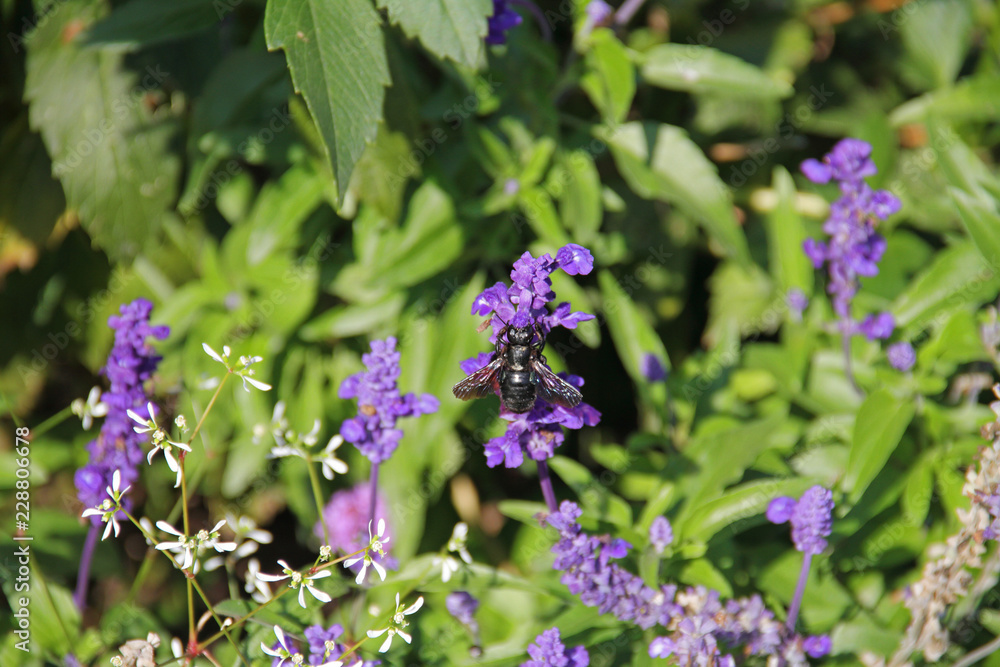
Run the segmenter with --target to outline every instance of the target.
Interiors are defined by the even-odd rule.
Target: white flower
[[[318,600],[324,603],[329,602],[332,598],[326,593],[317,589],[314,581],[331,576],[330,570],[323,570],[307,576],[293,569],[283,560],[277,560],[283,569],[284,575],[274,575],[258,572],[257,577],[263,581],[274,582],[290,578],[289,587],[298,588],[299,592],[298,600],[301,607],[306,608],[304,595],[306,590]]]
[[[334,480],[334,473],[342,475],[348,473],[348,467],[346,463],[336,457],[336,450],[342,445],[344,441],[343,437],[338,434],[331,438],[319,459],[324,477],[329,480]]]
[[[332,555],[332,547],[329,545],[324,545],[320,547],[319,557],[321,562],[325,562],[331,559]]]
[[[272,598],[270,587],[262,580],[258,576],[260,573],[260,562],[255,558],[251,558],[247,563],[246,579],[244,589],[252,598],[255,601],[262,604],[268,601]]]
[[[279,659],[278,666],[279,667],[289,660],[292,664],[299,665],[303,664],[304,658],[301,653],[294,651],[294,647],[290,646],[280,626],[274,625],[274,632],[278,639],[278,649],[272,649],[261,641],[261,647],[264,653],[271,656]]]
[[[101,521],[108,524],[102,536],[102,542],[113,530],[116,538],[120,533],[120,526],[118,522],[117,514],[121,507],[121,497],[131,488],[130,485],[120,490],[121,476],[119,470],[115,470],[111,486],[106,487],[109,498],[105,498],[99,506],[84,510],[81,516],[85,518],[91,516],[97,515],[101,516]]]
[[[108,411],[108,405],[100,401],[102,394],[100,387],[96,386],[90,390],[87,400],[79,399],[75,399],[71,404],[71,409],[74,414],[81,418],[82,424],[84,430],[89,430],[93,422],[93,417],[103,417],[107,415]]]
[[[152,432],[153,449],[147,454],[147,462],[151,466],[153,458],[157,452],[162,450],[170,470],[176,473],[175,489],[180,486],[181,478],[181,472],[179,464],[171,449],[175,446],[190,453],[191,448],[186,444],[169,440],[164,431],[156,424],[153,404],[150,401],[147,405],[147,411],[150,416],[148,420],[141,417],[131,409],[127,410],[127,415],[141,426],[134,426],[133,430],[138,434]]]
[[[188,569],[193,564],[195,554],[210,548],[221,553],[233,551],[236,547],[235,542],[220,542],[219,529],[227,522],[223,520],[217,523],[211,531],[202,529],[194,537],[189,537],[164,521],[157,521],[156,526],[165,532],[181,539],[173,541],[163,541],[156,546],[156,550],[168,550],[174,553],[183,553],[183,559],[180,569]]]
[[[462,560],[468,564],[472,564],[472,559],[470,554],[467,549],[468,526],[465,522],[460,522],[455,525],[452,535],[447,544],[448,551],[458,553]]]
[[[266,391],[272,388],[269,384],[256,380],[251,377],[255,372],[250,366],[259,362],[264,359],[259,356],[241,356],[239,360],[243,367],[238,369],[230,366],[229,361],[231,353],[229,346],[223,346],[223,353],[220,355],[211,347],[206,343],[202,342],[203,349],[211,358],[225,366],[228,372],[238,375],[243,381],[243,387],[248,393],[250,390],[248,384],[260,390]]]
[[[417,599],[414,604],[408,607],[400,603],[400,596],[397,592],[396,597],[396,610],[390,622],[390,625],[380,630],[371,630],[367,631],[368,637],[373,638],[381,636],[384,633],[388,632],[386,639],[380,647],[378,652],[385,653],[390,647],[393,636],[398,635],[407,643],[411,643],[412,637],[407,633],[403,629],[409,625],[404,617],[414,613],[421,608],[423,601],[422,596]]]
[[[364,581],[365,574],[369,565],[373,567],[379,575],[383,582],[385,579],[385,569],[376,561],[372,559],[371,554],[374,551],[384,558],[385,554],[383,545],[391,539],[384,536],[385,528],[385,523],[384,519],[379,519],[377,534],[373,536],[371,530],[371,520],[368,527],[370,540],[369,545],[365,548],[364,553],[348,559],[343,562],[344,568],[350,568],[355,564],[363,561],[363,565],[356,578],[356,583],[360,584]]]
[[[269,544],[273,539],[272,533],[259,528],[251,518],[244,516],[237,517],[227,512],[225,521],[235,534],[233,542],[239,545],[225,557],[217,556],[206,560],[204,564],[205,570],[212,571],[224,565],[226,561],[233,563],[249,556],[258,550],[260,544]]]

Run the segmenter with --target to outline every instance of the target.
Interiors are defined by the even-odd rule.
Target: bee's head
[[[515,345],[529,345],[535,333],[531,327],[512,327],[508,329],[507,338],[509,343]]]

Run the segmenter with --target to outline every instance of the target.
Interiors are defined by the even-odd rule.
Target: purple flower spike
[[[108,324],[115,332],[114,344],[102,373],[109,379],[110,389],[102,394],[101,401],[108,406],[108,413],[97,438],[88,444],[89,462],[75,473],[74,479],[79,498],[85,507],[93,507],[101,503],[106,495],[105,488],[111,486],[114,470],[120,471],[120,483],[123,488],[132,484],[138,479],[138,467],[144,460],[142,445],[147,439],[133,430],[135,423],[126,413],[130,408],[142,417],[148,417],[146,406],[149,400],[143,385],[153,374],[161,358],[145,340],[150,337],[163,341],[169,333],[169,327],[149,325],[149,319],[153,306],[148,300],[140,298],[120,307],[120,315],[109,317]],[[91,520],[94,525],[101,523],[101,516],[94,516]]]
[[[789,497],[774,498],[768,506],[767,519],[773,523],[780,524],[790,520],[792,527],[792,538],[798,551],[813,555],[821,553],[827,545],[826,539],[832,531],[832,511],[834,507],[831,491],[818,485],[807,490],[797,502]]]
[[[886,339],[891,336],[895,326],[895,322],[891,313],[884,312],[876,315],[868,315],[858,326],[859,332],[865,335],[869,340]]]
[[[353,444],[374,464],[387,460],[395,450],[402,437],[402,431],[395,428],[397,418],[416,416],[436,412],[439,406],[437,398],[429,394],[418,396],[414,394],[401,395],[397,386],[400,369],[399,364],[400,354],[395,348],[397,339],[390,337],[384,341],[372,341],[370,345],[371,352],[362,356],[366,371],[348,377],[341,384],[338,395],[345,399],[356,398],[358,402],[358,415],[343,422],[340,432],[344,439]]]
[[[522,663],[520,667],[546,667],[550,666],[573,667],[587,667],[589,663],[589,656],[584,646],[578,646],[573,649],[568,649],[561,641],[559,628],[551,628],[536,637],[535,643],[528,647],[527,652],[532,659]]]
[[[803,643],[803,649],[811,658],[820,658],[829,654],[832,648],[831,639],[825,635],[819,635],[806,638]]]
[[[371,485],[367,482],[362,482],[352,487],[334,492],[324,508],[322,517],[326,524],[332,549],[347,554],[359,551],[369,544],[369,521],[371,494]],[[384,535],[391,536],[392,531],[385,501],[382,496],[377,494],[374,514],[376,526],[379,519],[384,519],[387,525]],[[384,559],[376,552],[371,552],[372,558],[389,569],[396,569],[397,563],[388,553],[394,543],[390,540],[386,540],[385,548],[386,552]],[[318,520],[314,526],[313,532],[320,540],[324,539],[323,527]],[[358,563],[353,569],[360,569],[362,563]]]
[[[662,554],[666,547],[672,543],[674,538],[671,523],[663,516],[657,516],[650,525],[649,534],[650,542],[653,546],[657,554]]]
[[[877,223],[900,209],[900,201],[888,191],[873,190],[863,179],[878,172],[871,158],[872,146],[860,140],[847,138],[841,141],[821,161],[807,160],[800,166],[807,178],[816,183],[838,182],[842,195],[831,204],[829,217],[822,228],[829,237],[827,242],[807,238],[802,248],[817,269],[827,265],[829,278],[827,289],[832,296],[834,310],[842,323],[845,336],[856,332],[850,309],[851,303],[860,285],[860,277],[877,275],[879,262],[886,248],[886,241],[874,231]],[[886,319],[868,324],[884,333]]]
[[[590,0],[586,7],[586,13],[593,25],[597,26],[602,25],[610,18],[613,13],[613,8],[603,0]]]
[[[902,341],[891,345],[887,348],[887,356],[891,365],[898,370],[905,372],[910,370],[916,364],[916,354],[911,344],[905,341]]]

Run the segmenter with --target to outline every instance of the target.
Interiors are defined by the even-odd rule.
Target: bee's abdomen
[[[504,377],[504,381],[501,386],[501,391],[503,402],[507,408],[513,412],[522,413],[529,411],[534,405],[536,393],[536,387],[532,382],[531,373],[526,371],[508,371]]]

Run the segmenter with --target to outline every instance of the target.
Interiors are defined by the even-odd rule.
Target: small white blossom
[[[188,569],[193,564],[195,555],[206,549],[212,549],[221,553],[233,551],[236,547],[235,542],[222,542],[218,531],[227,521],[221,520],[210,530],[201,529],[195,536],[189,537],[164,521],[157,522],[156,526],[165,532],[181,539],[161,542],[156,546],[156,550],[167,550],[177,554],[183,553],[183,559],[179,569]]]
[[[81,418],[82,424],[84,430],[89,430],[93,422],[93,417],[103,417],[107,415],[108,411],[108,405],[100,401],[102,394],[100,387],[95,386],[90,391],[86,400],[80,399],[75,399],[71,404],[71,409],[74,414]]]
[[[342,475],[348,473],[348,467],[345,462],[337,458],[336,451],[344,442],[343,437],[338,434],[331,438],[319,459],[324,477],[329,480],[334,480],[334,473]]]
[[[332,598],[326,593],[317,589],[314,584],[316,580],[328,577],[332,574],[329,570],[322,570],[307,576],[293,569],[283,560],[277,560],[283,569],[283,575],[274,575],[258,572],[257,577],[264,581],[273,582],[290,579],[288,586],[299,591],[298,599],[301,607],[306,608],[306,604],[304,595],[306,590],[318,600],[324,603],[329,602]]]
[[[278,648],[274,649],[261,642],[261,649],[266,654],[279,659],[278,666],[279,667],[288,661],[295,665],[300,665],[304,663],[304,656],[293,649],[295,648],[289,645],[288,640],[279,626],[275,625],[274,632],[278,639]]]
[[[325,562],[331,559],[332,555],[332,547],[329,545],[324,545],[320,547],[320,561]]]
[[[174,421],[174,422],[177,427],[181,432],[185,432],[188,428],[187,424],[186,419],[183,414],[178,414]]]
[[[255,558],[251,558],[247,563],[246,579],[244,589],[251,597],[255,601],[262,604],[273,598],[270,589],[263,580],[259,578],[260,570],[260,562]]]
[[[221,355],[206,343],[202,343],[203,350],[214,360],[224,365],[229,373],[233,373],[242,379],[244,388],[248,393],[250,390],[248,384],[263,391],[269,390],[272,388],[269,384],[256,380],[250,377],[256,373],[250,366],[263,360],[261,356],[241,356],[238,363],[242,364],[242,368],[237,368],[234,366],[230,366],[231,349],[227,346],[223,346],[223,351]]]
[[[372,552],[378,553],[381,557],[385,557],[384,544],[388,542],[390,538],[384,536],[385,528],[385,523],[384,519],[379,519],[378,528],[377,532],[373,537],[371,521],[368,526],[370,541],[363,553],[348,559],[343,562],[344,568],[349,568],[359,562],[364,562],[356,578],[356,583],[360,585],[363,581],[368,567],[372,566],[379,575],[383,582],[385,579],[385,569],[376,561],[371,556]]]
[[[141,426],[134,426],[133,430],[139,434],[152,432],[151,440],[154,446],[147,456],[147,463],[152,466],[152,461],[156,453],[162,450],[170,470],[176,473],[175,489],[180,486],[181,478],[181,471],[178,461],[174,456],[172,447],[176,447],[190,453],[191,448],[186,444],[168,439],[165,432],[158,426],[155,420],[155,411],[151,402],[146,406],[150,419],[144,419],[131,409],[127,410],[127,415]]]
[[[121,507],[121,497],[131,488],[130,486],[120,489],[121,478],[120,471],[115,470],[111,486],[106,487],[109,498],[105,498],[99,506],[84,510],[81,516],[85,518],[97,515],[101,516],[101,521],[108,524],[102,536],[102,541],[107,538],[113,529],[116,538],[120,533],[120,526],[118,522],[117,514]]]
[[[408,607],[400,603],[400,596],[397,592],[396,597],[396,610],[390,622],[389,626],[380,630],[371,630],[367,631],[368,637],[373,638],[378,637],[387,632],[388,632],[386,639],[380,647],[379,652],[384,653],[390,648],[391,644],[392,638],[397,635],[403,639],[407,644],[411,643],[412,637],[407,633],[404,630],[409,624],[404,617],[414,613],[421,608],[423,601],[423,597],[418,597],[414,604]]]
[[[160,643],[160,638],[156,633],[150,632],[145,640],[141,639],[137,639],[129,640],[119,647],[120,652],[123,665],[138,667],[155,667],[155,649],[159,647]]]

